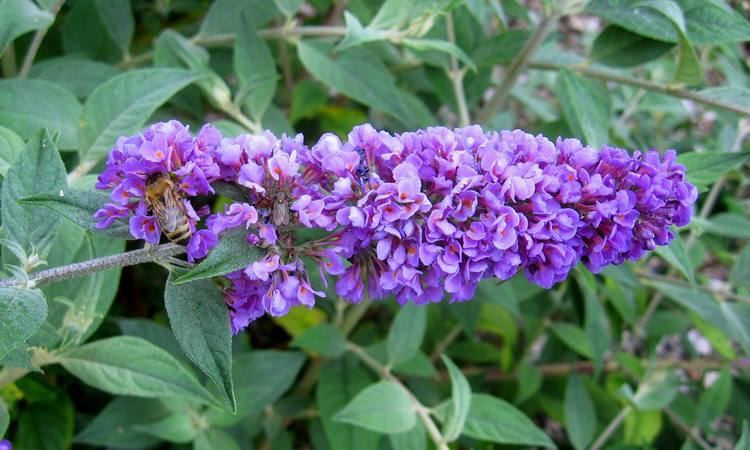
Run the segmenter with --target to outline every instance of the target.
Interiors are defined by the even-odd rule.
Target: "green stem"
[[[450,450],[443,436],[430,415],[429,409],[423,405],[409,389],[383,365],[378,361],[367,353],[364,349],[348,341],[346,349],[354,355],[375,372],[383,379],[395,383],[405,390],[411,401],[416,412],[426,429],[437,450]]]
[[[555,14],[551,14],[542,19],[534,33],[511,63],[506,72],[504,79],[477,116],[479,123],[483,124],[487,124],[500,110],[504,108],[510,95],[511,90],[518,78],[524,71],[527,67],[534,53],[542,43],[552,27],[556,23],[559,16]]]
[[[50,27],[46,27],[36,31],[29,46],[20,70],[18,76],[20,78],[26,78],[28,75],[40,46]],[[49,11],[54,17],[58,13],[65,1],[66,0],[58,0],[50,7]]]
[[[745,116],[750,116],[750,107],[746,106],[741,106],[703,95],[697,92],[652,81],[639,79],[618,74],[611,71],[592,67],[585,65],[573,65],[536,61],[529,64],[530,69],[557,71],[567,69],[575,72],[583,76],[607,82],[612,82],[642,88],[647,90],[693,101],[709,107],[730,111]]]
[[[465,127],[470,124],[470,120],[463,83],[465,71],[459,68],[458,61],[455,55],[451,53],[450,58],[451,69],[446,72],[452,81],[458,110],[460,127]],[[446,17],[446,31],[448,39],[452,44],[456,44],[454,25],[452,17],[452,13],[448,13]]]
[[[349,313],[345,316],[341,325],[341,330],[347,338],[367,311],[372,302],[370,299],[364,298],[360,303],[356,304],[350,309]]]
[[[609,424],[602,433],[596,440],[588,450],[600,450],[607,441],[618,429],[622,423],[625,419],[633,410],[631,406],[625,406],[619,413]]]

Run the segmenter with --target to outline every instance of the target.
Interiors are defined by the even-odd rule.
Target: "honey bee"
[[[151,176],[147,179],[145,193],[145,200],[156,217],[161,229],[170,241],[179,244],[185,244],[191,235],[189,220],[183,201],[174,184],[168,174],[158,173]]]

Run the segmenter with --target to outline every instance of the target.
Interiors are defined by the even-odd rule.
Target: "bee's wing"
[[[183,223],[186,215],[185,207],[182,202],[171,189],[166,189],[162,198],[163,202],[156,202],[153,209],[159,223],[165,233],[172,233]]]

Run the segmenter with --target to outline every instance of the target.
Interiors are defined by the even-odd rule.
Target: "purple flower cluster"
[[[645,252],[671,241],[670,226],[688,224],[698,191],[685,180],[684,167],[675,162],[675,151],[634,153],[610,147],[595,150],[574,139],[550,140],[518,130],[485,133],[478,125],[454,130],[438,127],[393,136],[364,124],[353,129],[346,142],[328,133],[310,148],[303,144],[301,136],[277,138],[269,133],[222,139],[214,128],[206,127],[192,140],[183,126],[172,122],[153,126],[142,136],[122,139],[114,150],[99,186],[113,189],[113,202],[97,213],[105,227],[113,218],[131,215],[131,233],[156,243],[159,235],[146,233],[140,223],[155,223],[139,203],[144,177],[153,170],[166,170],[179,180],[186,197],[213,192],[209,183],[220,180],[241,186],[246,198],[207,218],[206,227],[188,253],[191,258],[202,257],[228,229],[245,228],[248,244],[266,249],[265,258],[227,276],[230,285],[225,291],[235,333],[263,314],[284,315],[295,305],[313,306],[319,293],[312,288],[302,257],[310,258],[322,271],[334,277],[336,294],[351,302],[394,296],[400,302],[426,303],[440,301],[447,291],[452,302],[472,299],[477,285],[483,278],[509,279],[521,270],[530,281],[547,288],[564,279],[580,260],[595,273],[608,265],[639,258]],[[300,244],[294,231],[301,228],[317,229],[324,237]],[[179,156],[154,158],[154,147]]]
[[[196,231],[196,223],[209,212],[207,208],[195,210],[190,201],[191,196],[214,194],[210,183],[219,178],[219,168],[213,159],[215,149],[222,138],[218,130],[210,126],[204,126],[196,137],[192,137],[187,127],[174,120],[155,124],[139,135],[119,138],[109,155],[105,170],[98,178],[96,189],[111,189],[111,201],[94,214],[98,228],[106,228],[116,220],[128,218],[131,234],[138,239],[142,239],[151,244],[158,244],[161,234],[159,223],[145,200],[147,179],[158,174],[167,174],[179,192],[184,204],[192,234],[187,246],[189,260],[205,257],[210,248],[216,245],[216,236],[203,230]]]

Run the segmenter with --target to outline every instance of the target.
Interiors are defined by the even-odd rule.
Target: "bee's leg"
[[[185,261],[174,257],[170,257],[165,260],[165,261],[174,266],[182,268],[189,269],[193,267],[195,265]]]

